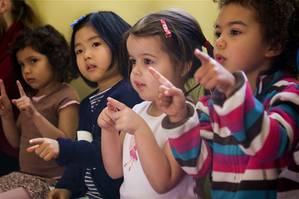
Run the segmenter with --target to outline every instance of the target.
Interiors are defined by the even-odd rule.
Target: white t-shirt
[[[136,149],[134,135],[126,134],[124,139],[123,148],[123,168],[124,180],[121,186],[120,190],[120,194],[122,199],[193,199],[198,198],[194,192],[195,182],[191,176],[184,176],[180,183],[178,185],[168,192],[163,194],[158,194],[151,186],[143,171]],[[165,115],[166,114],[162,114],[156,117],[148,115],[147,111],[151,102],[146,101],[141,103],[134,106],[133,110],[141,116],[147,123],[151,129],[158,144],[162,149],[167,141],[167,135],[160,133],[164,131],[162,131],[161,122]],[[153,164],[160,164],[157,162],[153,162]]]

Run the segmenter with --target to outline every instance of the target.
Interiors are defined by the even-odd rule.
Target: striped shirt
[[[102,199],[102,197],[100,193],[100,190],[98,190],[95,184],[91,174],[91,170],[95,168],[87,168],[85,174],[84,181],[88,191],[87,190],[86,196],[87,196],[91,199]],[[90,108],[91,112],[94,112],[95,109],[101,101],[104,96],[104,95],[110,88],[104,91],[96,93],[95,95],[89,97],[90,104]]]
[[[238,199],[267,198],[276,198],[277,192],[277,180],[281,169],[285,167],[291,156],[290,149],[294,147],[298,139],[299,129],[298,130],[299,120],[298,108],[299,102],[299,87],[295,79],[286,76],[281,72],[277,72],[271,75],[260,77],[255,95],[252,91],[244,73],[236,73],[237,84],[235,92],[227,100],[221,93],[214,91],[212,96],[206,96],[200,99],[196,106],[196,111],[190,111],[194,114],[181,126],[174,126],[164,118],[163,125],[165,132],[169,137],[169,142],[174,156],[183,169],[190,175],[197,176],[212,175],[212,196],[214,199],[223,198]]]

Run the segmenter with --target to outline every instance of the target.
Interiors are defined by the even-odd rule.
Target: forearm
[[[101,138],[101,149],[104,166],[107,172],[111,178],[119,178],[123,176],[122,159],[122,144],[121,137],[116,131],[115,133],[111,132],[107,132],[106,133],[104,129],[102,129]]]
[[[135,137],[136,145],[141,164],[144,172],[146,176],[154,190],[155,190],[159,193],[164,193],[168,191],[176,184],[176,180],[173,173],[172,174],[171,166],[162,148],[158,144],[155,139],[151,130],[147,125],[146,127],[140,128],[139,132],[135,132]]]
[[[52,139],[63,138],[71,138],[67,135],[71,133],[68,133],[64,132],[55,126],[46,119],[43,115],[38,112],[35,112],[33,115],[32,119],[35,125],[43,137],[52,138]],[[75,133],[75,128],[74,131]]]
[[[3,130],[6,137],[11,146],[15,147],[13,148],[18,148],[20,144],[20,133],[16,125],[15,118],[14,120],[13,113],[10,114],[4,117],[3,116],[1,117],[2,125]]]

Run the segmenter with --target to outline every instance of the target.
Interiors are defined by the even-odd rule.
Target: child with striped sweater
[[[296,64],[296,52],[298,47],[297,14],[292,1],[274,0],[271,4],[266,0],[220,0],[220,12],[216,21],[215,30],[216,39],[214,53],[215,60],[196,49],[195,54],[203,65],[195,72],[195,79],[203,86],[210,91],[212,95],[201,98],[196,105],[196,111],[190,104],[186,103],[182,92],[157,72],[152,70],[153,74],[160,83],[160,109],[167,114],[162,123],[164,133],[168,134],[170,147],[176,160],[187,173],[194,176],[199,176],[211,174],[212,180],[212,198],[276,198],[278,177],[279,173],[288,163],[291,156],[291,152],[297,142],[299,133],[298,124],[299,87],[297,82],[294,68]]]

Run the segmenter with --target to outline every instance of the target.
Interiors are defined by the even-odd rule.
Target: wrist
[[[169,116],[169,121],[172,123],[179,123],[179,122],[184,120],[186,117],[187,119],[188,111],[187,103],[185,103],[181,110],[179,114],[175,115],[169,115],[168,118]]]

